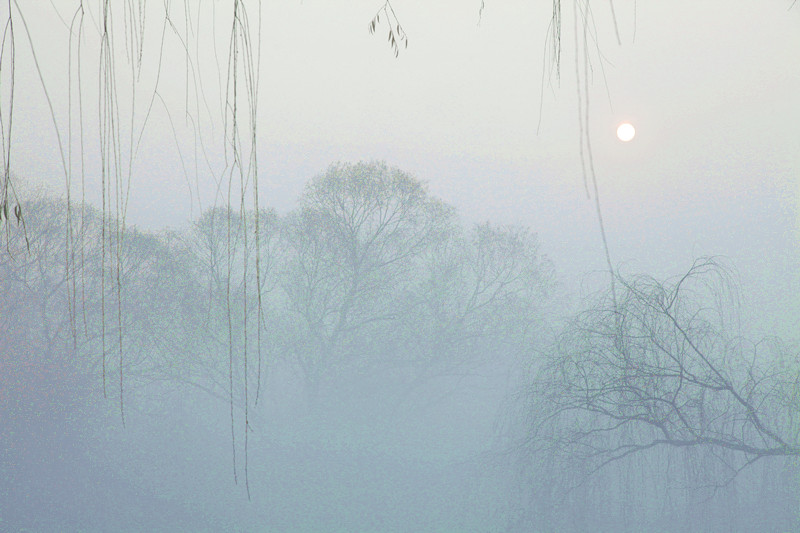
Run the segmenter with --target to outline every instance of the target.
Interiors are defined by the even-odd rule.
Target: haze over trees
[[[147,425],[200,454],[204,447],[163,429],[160,420],[192,420],[217,434],[214,462],[224,462],[225,412],[228,408],[237,480],[245,479],[256,510],[275,487],[272,475],[284,481],[288,506],[324,504],[329,497],[294,484],[351,456],[365,462],[331,474],[338,484],[361,472],[378,498],[384,481],[407,480],[396,458],[429,464],[454,503],[426,509],[423,519],[480,528],[586,530],[592,523],[611,529],[663,526],[676,530],[756,527],[769,511],[769,523],[782,527],[795,522],[798,404],[797,347],[776,339],[748,340],[737,316],[739,302],[734,274],[714,259],[700,259],[680,278],[663,282],[647,277],[618,276],[615,295],[598,294],[554,336],[557,287],[552,266],[529,229],[483,224],[464,228],[455,210],[429,194],[421,181],[384,163],[336,163],[310,181],[295,210],[280,217],[266,208],[258,218],[261,268],[256,276],[252,247],[256,216],[213,207],[184,229],[149,234],[129,227],[120,269],[102,262],[102,238],[95,209],[80,208],[82,253],[73,272],[63,268],[65,202],[31,191],[21,204],[32,217],[25,233],[15,232],[2,262],[3,425],[5,489],[6,521],[13,527],[46,527],[69,520],[78,527],[106,527],[116,522],[72,516],[70,504],[85,509],[90,499],[117,506],[115,498],[128,498],[125,514],[149,507],[184,505],[158,497],[130,496],[142,490],[139,475],[105,468],[126,445],[113,436],[115,404],[124,390],[128,429],[117,428],[134,443]],[[78,491],[69,505],[59,487],[80,470],[86,487],[117,486],[100,497],[95,488]],[[360,502],[401,529],[420,525],[362,495]],[[307,527],[327,523],[323,515],[313,513],[305,520],[274,517],[273,527]],[[94,289],[99,285],[111,301],[121,279],[122,330],[112,317],[120,310],[104,305]],[[497,445],[488,457],[482,444],[457,442],[476,428],[484,440],[494,433]],[[178,512],[181,524],[232,520],[219,509],[193,518]],[[36,494],[62,502],[39,517],[29,501]],[[500,434],[490,428],[506,390],[518,399],[506,404]],[[355,528],[361,523],[343,503],[333,513]],[[302,478],[291,482],[280,472],[301,460]],[[474,419],[466,412],[485,402],[496,407]],[[475,387],[499,388],[500,394],[461,395]],[[483,503],[468,513],[459,505],[475,497]],[[139,524],[170,528],[163,517]],[[435,436],[446,419],[453,433]],[[126,355],[120,371],[115,342]],[[421,506],[416,497],[405,496],[406,505]],[[44,459],[56,447],[62,457]],[[228,477],[226,492],[237,493]]]
[[[368,380],[383,382],[383,392],[372,400],[386,419],[361,421],[380,437],[380,428],[397,427],[397,411],[426,397],[425,387],[456,375],[460,380],[482,366],[505,368],[526,353],[530,327],[516,331],[516,323],[542,319],[552,281],[552,268],[532,234],[523,229],[485,225],[463,230],[454,210],[428,194],[425,185],[402,171],[379,163],[336,164],[311,181],[296,210],[280,217],[265,209],[258,218],[261,269],[255,270],[254,240],[256,216],[212,207],[184,230],[150,234],[129,227],[119,264],[102,264],[102,247],[117,234],[99,232],[99,214],[88,206],[73,211],[82,221],[80,257],[65,263],[63,225],[67,212],[65,202],[34,192],[21,205],[36,218],[27,223],[27,245],[22,231],[15,232],[3,264],[3,340],[8,349],[4,355],[4,411],[10,413],[5,436],[12,452],[3,468],[19,485],[5,489],[9,502],[27,496],[34,486],[23,479],[29,465],[17,453],[32,436],[26,427],[52,410],[71,422],[70,432],[57,437],[80,449],[102,428],[103,396],[111,398],[105,407],[124,400],[126,419],[163,411],[163,401],[180,390],[199,390],[220,405],[230,402],[235,473],[249,480],[247,447],[254,427],[266,427],[267,438],[285,438],[265,417],[265,400],[253,399],[267,394],[266,408],[304,412],[298,405],[307,405],[312,434],[329,426],[324,417],[343,416],[329,407],[346,383],[358,390]],[[299,376],[304,394],[275,397],[275,380],[292,382],[291,374]],[[495,351],[498,341],[515,350]],[[364,397],[349,398],[359,410]],[[24,511],[12,524],[26,524]]]

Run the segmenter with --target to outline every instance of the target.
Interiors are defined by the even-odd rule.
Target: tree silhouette
[[[300,320],[306,342],[291,341],[290,345],[312,392],[316,390],[323,375],[341,359],[353,354],[352,342],[365,337],[365,331],[377,324],[398,319],[398,298],[409,283],[414,264],[425,251],[440,241],[452,223],[452,209],[430,196],[422,183],[405,173],[384,163],[343,164],[339,162],[311,181],[302,196],[300,209],[289,216],[285,224],[287,252],[283,282],[288,307]]]
[[[616,279],[620,290],[615,304],[607,293],[568,324],[532,389],[538,413],[532,413],[531,440],[545,441],[586,461],[593,472],[615,461],[659,447],[686,449],[699,448],[729,452],[724,462],[728,473],[719,482],[724,483],[755,462],[767,457],[800,456],[800,444],[798,440],[800,360],[798,349],[771,337],[754,342],[741,335],[737,309],[738,297],[729,271],[712,259],[700,259],[678,280],[661,282],[646,276]]]

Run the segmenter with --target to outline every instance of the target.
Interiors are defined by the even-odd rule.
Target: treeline
[[[311,402],[326,382],[340,374],[390,366],[415,381],[463,369],[491,358],[522,358],[528,353],[554,283],[553,267],[528,229],[484,224],[465,229],[453,208],[430,195],[422,182],[382,163],[335,164],[308,183],[296,209],[282,217],[271,211],[214,207],[201,214],[186,231],[142,232],[133,227],[123,230],[90,206],[66,206],[65,201],[40,194],[22,200],[27,224],[12,228],[0,264],[1,295],[0,332],[7,361],[26,361],[52,375],[47,383],[62,384],[68,371],[102,377],[102,393],[124,403],[126,392],[152,381],[173,380],[191,384],[225,400],[232,395],[238,406],[252,405],[259,397],[267,370],[277,360],[290,363],[302,377]],[[3,388],[19,399],[25,396],[12,384]]]

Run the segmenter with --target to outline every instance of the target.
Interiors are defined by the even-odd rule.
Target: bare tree
[[[316,177],[307,186],[298,211],[289,215],[285,225],[286,258],[282,284],[288,309],[293,316],[295,335],[286,345],[288,355],[297,362],[312,391],[316,389],[322,376],[352,354],[364,351],[354,349],[354,344],[377,339],[367,333],[397,319],[399,298],[407,286],[415,263],[426,249],[440,240],[452,223],[452,209],[431,197],[422,183],[400,170],[381,163],[340,164],[331,165],[325,174]]]
[[[738,299],[730,271],[712,259],[700,259],[678,280],[660,282],[650,277],[617,278],[618,288],[616,305],[607,293],[568,324],[529,393],[535,404],[531,410],[529,444],[558,449],[586,461],[592,473],[610,463],[657,448],[689,449],[704,448],[717,457],[727,472],[719,483],[729,481],[747,466],[765,457],[800,456],[800,351],[772,337],[753,342],[742,335],[737,309]]]
[[[414,360],[423,359],[427,366],[426,371],[452,370],[474,362],[485,362],[486,358],[505,358],[528,353],[540,329],[545,307],[554,286],[552,265],[540,250],[536,236],[524,228],[495,226],[486,223],[475,225],[466,236],[460,231],[451,233],[446,241],[428,252],[416,277],[418,281],[407,296],[402,328],[398,330],[405,342],[417,345],[409,354]]]
[[[269,296],[275,285],[275,263],[277,255],[278,234],[277,217],[273,211],[263,209],[258,217],[251,211],[240,213],[227,208],[211,208],[202,213],[186,233],[172,236],[171,254],[182,259],[179,264],[184,270],[183,275],[169,274],[167,278],[190,286],[185,288],[184,307],[177,314],[177,328],[171,335],[173,342],[192,352],[192,363],[181,367],[186,372],[180,379],[217,397],[223,398],[230,393],[230,372],[236,376],[237,404],[244,383],[245,359],[248,359],[248,379],[259,392],[265,363],[260,356],[262,348],[266,354],[268,342],[267,333],[272,331]],[[256,232],[256,220],[259,226],[259,269],[255,269],[256,255],[253,237]],[[231,355],[234,363],[229,365]]]

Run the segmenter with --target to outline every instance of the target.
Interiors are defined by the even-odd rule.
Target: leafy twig
[[[386,0],[383,6],[377,12],[369,24],[369,30],[370,34],[374,34],[380,21],[381,14],[383,14],[387,23],[389,28],[388,37],[388,41],[392,47],[395,57],[399,57],[399,44],[403,42],[403,47],[407,49],[408,43],[407,35],[400,22],[389,0]]]

